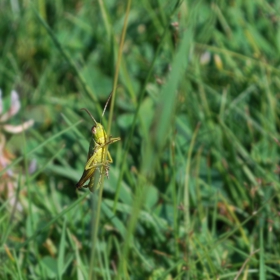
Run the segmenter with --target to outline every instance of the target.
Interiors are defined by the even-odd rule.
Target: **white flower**
[[[0,124],[5,122],[10,119],[10,118],[16,114],[17,114],[20,109],[21,106],[18,93],[17,92],[13,90],[11,93],[11,98],[10,107],[8,111],[6,113],[2,114],[3,108],[2,96],[2,92],[0,89]],[[32,126],[35,122],[33,120],[29,120],[19,125],[13,126],[15,125],[7,125],[9,124],[2,125],[3,130],[10,133],[17,134],[15,133],[20,133],[25,130]]]
[[[20,133],[30,127],[34,124],[34,120],[29,120],[19,125],[11,125],[6,123],[8,120],[19,112],[21,105],[18,94],[15,90],[11,92],[11,98],[10,107],[8,111],[4,113],[3,110],[2,92],[0,88],[0,171],[4,169],[11,163],[11,159],[14,157],[6,148],[6,140],[4,132],[12,133],[13,134]],[[1,177],[0,186],[0,193],[2,193],[5,189],[8,200],[9,198],[11,204],[17,203],[16,208],[21,211],[22,207],[15,199],[15,190],[18,183],[17,174],[9,167]]]

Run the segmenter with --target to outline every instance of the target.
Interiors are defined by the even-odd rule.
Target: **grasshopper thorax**
[[[104,144],[106,140],[107,136],[105,131],[103,127],[100,123],[95,123],[97,124],[93,126],[91,130],[92,133],[94,138],[94,141],[99,144]]]

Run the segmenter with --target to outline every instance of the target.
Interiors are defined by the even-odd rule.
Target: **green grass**
[[[33,1],[3,0],[0,5],[0,83],[5,111],[10,107],[10,91],[16,90],[20,96],[21,110],[6,122],[10,125],[18,125],[30,119],[34,119],[34,125],[22,133],[10,134],[0,122],[0,279],[235,279],[280,279],[280,221],[279,147],[280,29],[280,1],[147,1],[133,1],[130,9],[126,12],[127,1]],[[109,146],[114,162],[110,167],[110,178],[105,178],[101,192],[90,193],[87,189],[76,191],[75,186],[81,175],[86,161],[92,123],[88,116],[79,110],[85,106],[115,137],[121,136],[122,140]],[[121,58],[119,53],[121,37],[126,14],[130,13]],[[113,87],[116,93],[103,118],[100,114]],[[117,61],[122,58],[118,69]]]

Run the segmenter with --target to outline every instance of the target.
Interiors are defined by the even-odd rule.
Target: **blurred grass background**
[[[279,137],[280,39],[280,2],[276,0],[186,1],[147,0],[133,1],[130,11],[120,71],[111,135],[123,139],[109,147],[114,161],[110,168],[110,178],[105,180],[94,263],[91,267],[92,242],[91,233],[94,210],[88,189],[76,192],[75,185],[82,174],[87,155],[92,121],[78,109],[85,107],[107,128],[109,109],[101,119],[101,113],[112,88],[120,39],[127,2],[107,0],[58,1],[1,0],[0,7],[0,84],[4,108],[2,114],[10,108],[10,91],[17,90],[22,108],[7,124],[14,126],[30,119],[35,122],[32,127],[19,134],[8,133],[1,122],[0,187],[0,279],[88,279],[91,268],[95,279],[280,279]]]

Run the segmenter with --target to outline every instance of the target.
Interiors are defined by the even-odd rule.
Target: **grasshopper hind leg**
[[[89,188],[89,189],[92,193],[94,190],[98,190],[101,184],[101,182],[102,172],[108,179],[109,177],[109,173],[110,165],[111,161],[106,161],[108,162],[95,164],[89,168],[83,175],[81,180],[76,184],[76,188],[78,189],[83,188]],[[90,168],[94,168],[94,171],[90,174],[92,175],[88,176],[87,171],[90,170]],[[88,180],[89,178],[88,184],[82,185]],[[83,177],[85,179],[82,181]],[[85,177],[89,177],[88,179]]]
[[[98,190],[101,185],[101,181],[102,175],[103,172],[108,179],[109,177],[109,164],[105,164],[104,163],[103,168],[101,166],[95,169],[94,176],[92,176],[92,177],[87,185],[83,187],[89,188],[89,189],[92,193],[94,190]]]

